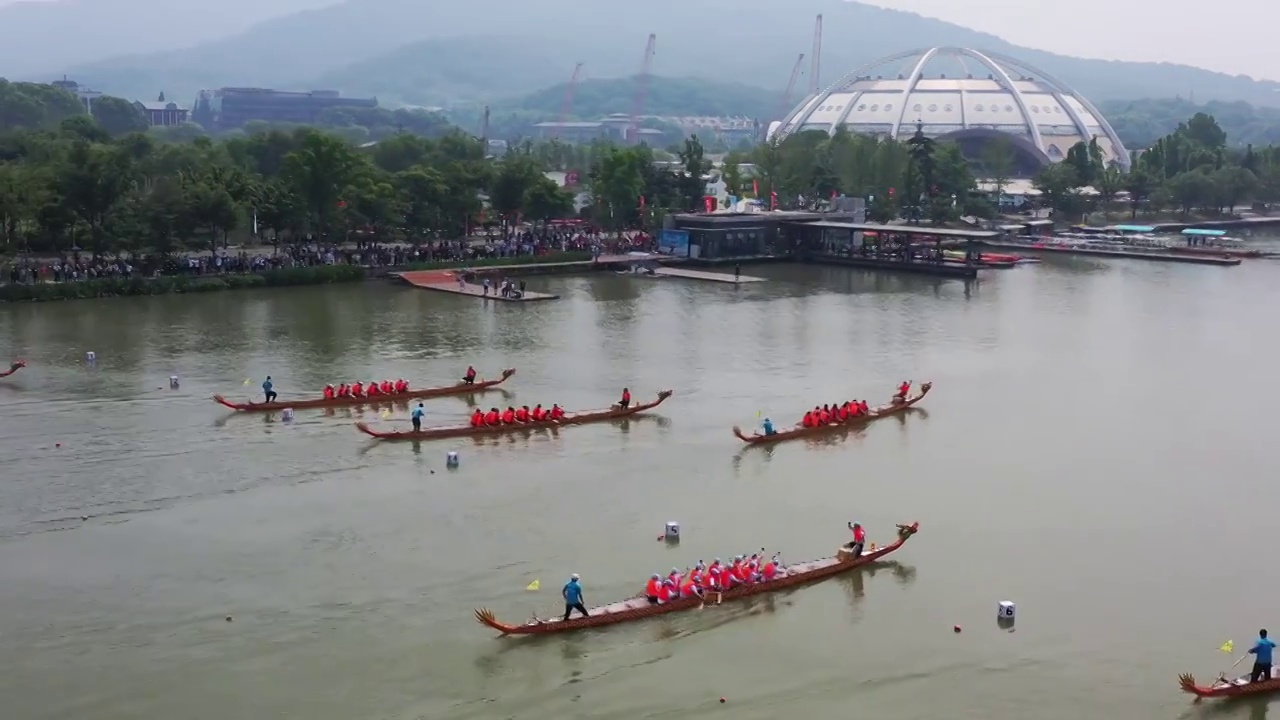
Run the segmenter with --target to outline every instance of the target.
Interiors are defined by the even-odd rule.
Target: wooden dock
[[[726,273],[712,272],[682,268],[668,267],[658,267],[653,270],[652,275],[659,277],[668,277],[733,284],[764,282],[764,278]]]
[[[396,273],[397,277],[415,287],[458,295],[516,303],[540,301],[558,299],[556,295],[527,291],[520,297],[502,297],[496,285],[489,287],[487,294],[483,285],[462,281],[463,270],[428,270]]]

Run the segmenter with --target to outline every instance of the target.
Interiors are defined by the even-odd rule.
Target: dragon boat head
[[[673,395],[673,391],[669,389],[665,390],[658,391],[659,402],[666,399]]]
[[[925,382],[920,385],[922,393],[927,392],[932,388],[932,381],[928,382]]]
[[[26,367],[26,361],[18,359],[11,362],[10,368],[9,368],[11,372],[16,370],[22,368]]]
[[[905,541],[913,535],[917,533],[919,528],[919,522],[908,525],[904,524],[896,524],[899,541]],[[926,387],[930,384],[926,383]]]
[[[513,368],[508,368],[503,370],[501,374],[502,380],[506,380],[517,371]]]

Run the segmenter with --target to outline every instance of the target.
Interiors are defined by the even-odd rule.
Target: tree
[[[445,225],[442,211],[449,193],[446,178],[438,171],[429,167],[417,167],[397,173],[392,180],[404,200],[400,206],[402,214],[401,220],[411,242],[417,243],[438,233]]]
[[[1055,212],[1072,218],[1082,210],[1080,191],[1081,185],[1074,166],[1067,161],[1051,165],[1040,172],[1033,181],[1034,185],[1041,193],[1041,202]]]
[[[644,170],[649,164],[647,151],[641,146],[628,148],[612,148],[601,157],[591,172],[590,180],[591,192],[596,204],[598,218],[616,230],[636,222],[639,200],[645,190]]]
[[[111,146],[95,145],[84,139],[77,139],[72,144],[65,163],[58,168],[53,182],[56,193],[73,213],[90,228],[91,249],[95,256],[108,249],[103,227],[111,213],[133,186],[133,170],[126,155]]]
[[[982,156],[982,169],[983,177],[994,185],[997,205],[1003,196],[1004,190],[1014,170],[1015,164],[1015,154],[1011,141],[1007,138],[1001,136],[986,144],[983,149]]]
[[[1181,216],[1185,218],[1195,207],[1201,206],[1210,201],[1213,189],[1211,179],[1204,173],[1198,170],[1179,174],[1171,179],[1166,185],[1171,201],[1179,208]]]
[[[366,169],[366,160],[346,144],[334,137],[313,131],[301,131],[298,149],[284,156],[282,164],[282,176],[290,183],[292,191],[302,202],[309,214],[312,227],[323,235],[328,232],[338,210],[342,191],[353,184]]]
[[[1136,219],[1137,213],[1143,202],[1149,198],[1155,186],[1155,180],[1145,169],[1136,168],[1123,177],[1123,189],[1129,193],[1129,199],[1131,207],[1131,217]]]
[[[710,169],[710,163],[705,160],[703,147],[696,134],[685,140],[683,146],[678,155],[682,166],[677,182],[681,203],[681,210],[690,210],[700,207],[703,198],[706,194],[706,185],[705,176]]]
[[[112,136],[118,136],[136,132],[145,132],[150,125],[140,109],[128,101],[120,98],[109,96],[103,96],[95,100],[91,106],[93,119],[100,125],[105,132]]]
[[[542,175],[538,170],[531,156],[522,152],[512,152],[507,155],[498,166],[489,189],[489,197],[491,208],[502,218],[504,229],[508,223],[517,221],[524,208],[524,201],[528,191]]]
[[[1176,133],[1184,136],[1194,143],[1204,148],[1217,149],[1225,146],[1227,137],[1225,133],[1218,124],[1214,117],[1202,112],[1198,112],[1186,122],[1180,125]]]
[[[566,192],[553,181],[545,176],[539,175],[530,186],[526,189],[522,204],[528,217],[536,219],[545,223],[551,220],[567,217],[572,214],[574,207],[573,197]]]
[[[1109,216],[1109,208],[1124,185],[1124,177],[1115,166],[1108,166],[1099,173],[1095,183],[1095,189],[1098,193],[1099,201],[1102,207],[1104,219]]]

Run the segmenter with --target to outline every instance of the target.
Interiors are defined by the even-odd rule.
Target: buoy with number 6
[[[1015,603],[1006,600],[999,602],[998,609],[998,619],[1009,623],[1015,619],[1016,609]]]

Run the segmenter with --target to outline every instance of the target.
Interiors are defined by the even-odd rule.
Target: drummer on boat
[[[900,403],[905,401],[909,392],[911,384],[911,381],[903,381],[898,388],[897,393],[893,397],[893,402]]]
[[[857,522],[848,522],[848,528],[853,532],[853,541],[846,545],[852,552],[854,558],[859,557],[862,553],[865,543],[865,529]]]
[[[463,378],[463,383],[467,385],[473,385],[475,381],[477,373],[473,366],[469,365]]]
[[[621,398],[618,404],[619,408],[624,410],[629,408],[631,401],[631,395],[628,388],[623,387]]]

